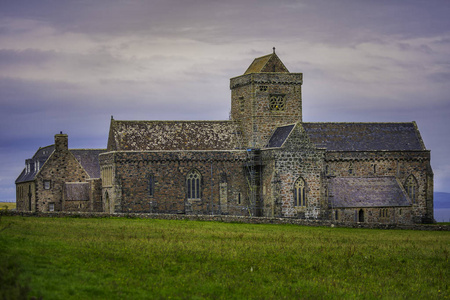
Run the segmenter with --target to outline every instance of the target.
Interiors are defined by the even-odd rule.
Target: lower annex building
[[[274,51],[270,54],[255,59],[243,75],[231,78],[231,120],[221,121],[122,121],[111,118],[107,149],[68,149],[68,135],[56,134],[54,145],[40,148],[32,158],[26,160],[26,166],[16,181],[17,209],[23,211],[93,211],[113,213],[146,212],[151,213],[204,214],[222,214],[330,220],[342,222],[372,222],[406,224],[433,222],[433,174],[430,163],[430,151],[426,149],[416,123],[336,123],[326,122],[314,123],[302,121],[302,73],[290,73]]]

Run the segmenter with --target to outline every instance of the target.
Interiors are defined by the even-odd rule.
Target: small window
[[[148,195],[151,197],[155,196],[154,195],[154,174],[153,176],[152,174],[148,176]]]
[[[238,204],[241,204],[241,193],[238,193]]]
[[[352,161],[349,165],[348,170],[349,175],[353,175],[354,173],[353,164]]]
[[[336,221],[339,220],[339,215],[338,210],[335,210],[335,219]]]
[[[52,212],[54,211],[54,203],[49,203],[49,211]]]
[[[271,95],[270,98],[270,111],[284,111],[285,109],[285,96],[283,95]]]
[[[260,86],[259,87],[260,91],[267,91],[268,87],[269,86],[262,85]]]
[[[44,189],[47,190],[51,189],[51,181],[49,180],[45,180],[43,181],[44,187]]]

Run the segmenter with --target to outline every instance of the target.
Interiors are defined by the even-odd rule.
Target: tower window
[[[270,111],[284,111],[285,109],[285,96],[283,95],[271,95],[270,98]]]
[[[239,99],[240,111],[243,112],[245,108],[245,100],[243,96],[240,96]]]
[[[259,87],[260,91],[267,91],[268,87],[264,85],[260,86]]]

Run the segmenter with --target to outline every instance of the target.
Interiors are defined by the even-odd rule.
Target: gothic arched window
[[[201,179],[201,174],[196,170],[192,170],[187,176],[186,182],[187,188],[187,198],[190,199],[200,199]]]
[[[294,206],[303,207],[307,206],[306,205],[306,187],[304,179],[300,177],[300,178],[297,179],[294,185]]]
[[[417,196],[418,186],[416,178],[412,175],[409,175],[407,179],[406,178],[405,187],[406,191],[412,202],[412,203],[416,203],[417,199]]]

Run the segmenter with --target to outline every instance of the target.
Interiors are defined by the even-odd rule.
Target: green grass
[[[29,295],[46,299],[200,299],[204,298],[225,299],[336,299],[346,298],[367,299],[449,299],[450,266],[449,262],[450,232],[351,229],[341,228],[319,228],[285,225],[267,225],[233,224],[191,221],[146,220],[121,218],[105,219],[12,217],[2,216],[0,226],[0,252],[4,266],[8,263],[20,271],[14,281],[24,290],[31,289]]]
[[[16,207],[16,203],[14,202],[0,202],[0,210],[5,209],[11,210],[9,209],[15,209]]]

